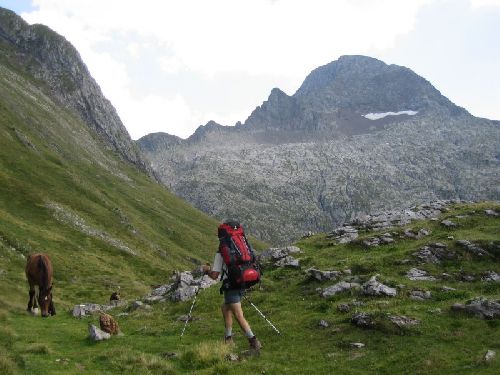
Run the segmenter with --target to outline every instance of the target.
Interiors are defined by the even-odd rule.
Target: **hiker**
[[[233,343],[233,335],[232,331],[233,315],[248,339],[251,349],[258,350],[263,346],[253,333],[250,326],[244,316],[241,304],[241,299],[245,289],[254,284],[260,280],[260,272],[255,266],[255,257],[249,244],[244,235],[243,229],[239,223],[235,221],[228,221],[221,224],[218,229],[219,245],[219,249],[215,255],[212,269],[209,264],[203,266],[203,272],[211,278],[215,280],[221,275],[222,284],[221,291],[224,295],[224,302],[222,305],[222,314],[224,319],[225,329],[224,342],[229,344]]]

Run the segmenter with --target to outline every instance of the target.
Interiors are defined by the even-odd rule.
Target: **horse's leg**
[[[56,311],[54,305],[52,298],[49,306],[49,311],[50,315],[54,316],[55,314],[56,316]]]
[[[35,295],[34,300],[33,307],[34,309],[38,309],[38,296],[40,293],[40,287],[38,287],[38,295]],[[35,291],[35,286],[33,286],[33,291]]]
[[[29,313],[30,311],[31,313],[34,303],[36,307],[35,287],[34,286],[30,281],[29,283],[29,300],[27,310]]]

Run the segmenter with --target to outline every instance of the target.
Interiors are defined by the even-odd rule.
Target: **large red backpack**
[[[219,247],[219,251],[227,267],[227,277],[224,288],[233,289],[246,289],[254,285],[260,281],[261,273],[260,268],[256,263],[255,255],[250,245],[245,236],[243,228],[238,222],[226,222],[219,225],[218,230],[218,235],[220,242]]]

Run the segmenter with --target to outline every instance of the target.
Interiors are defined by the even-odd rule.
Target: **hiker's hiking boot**
[[[254,335],[252,338],[249,338],[250,349],[258,351],[262,348],[262,344],[260,342]]]
[[[224,343],[228,345],[234,345],[233,337],[231,336],[225,336],[224,339]]]

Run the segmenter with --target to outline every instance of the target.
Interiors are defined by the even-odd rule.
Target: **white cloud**
[[[399,38],[413,30],[419,11],[432,0],[356,0],[277,0],[211,0],[144,0],[140,2],[120,0],[33,0],[36,10],[22,15],[29,23],[44,23],[66,37],[80,52],[89,69],[117,110],[129,132],[135,138],[149,131],[165,131],[182,136],[190,135],[198,125],[211,119],[221,123],[233,124],[238,120],[244,121],[257,104],[264,100],[272,87],[277,86],[292,94],[311,70],[346,54],[382,54],[396,45]],[[279,80],[268,78],[259,81],[260,89],[246,93],[243,79],[238,92],[216,91],[203,94],[212,97],[221,96],[221,103],[237,97],[240,103],[236,108],[228,104],[201,111],[194,103],[199,99],[201,82],[211,82],[224,73],[237,75],[239,71],[247,77],[279,77]],[[493,0],[470,0],[475,4],[493,2]],[[113,46],[113,50],[102,52],[103,44]],[[133,73],[131,66],[139,63],[145,67],[135,67]],[[123,42],[123,51],[115,50],[121,48],[117,39]],[[149,45],[148,54],[143,52]]]
[[[484,7],[487,6],[493,6],[500,7],[500,0],[470,0],[471,4],[474,8]]]

